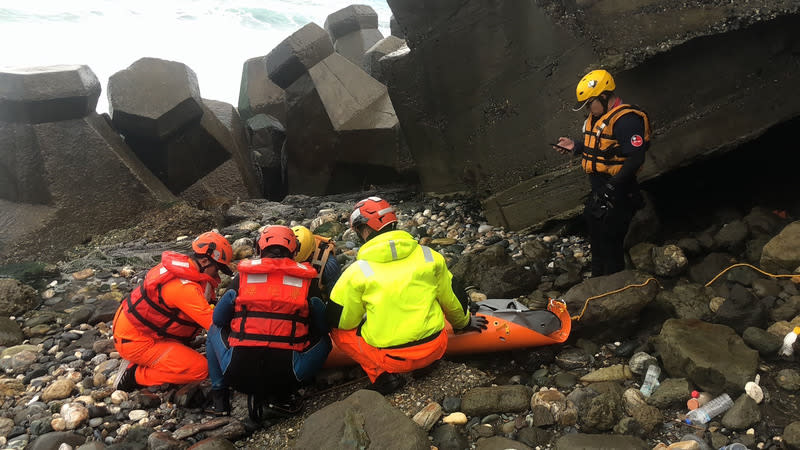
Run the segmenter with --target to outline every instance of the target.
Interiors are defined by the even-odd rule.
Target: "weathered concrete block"
[[[310,69],[309,73],[334,129],[338,131],[386,128],[394,128],[398,123],[386,86],[371,77],[359,67],[349,61],[339,54],[332,54]]]
[[[84,118],[33,125],[0,123],[0,167],[5,167],[15,189],[14,196],[5,196],[0,207],[0,223],[13,225],[0,227],[0,255],[10,260],[58,257],[63,250],[111,229],[123,227],[142,212],[176,200],[166,187],[144,166],[110,125],[105,117],[93,113]],[[44,232],[48,239],[41,239]]]
[[[260,114],[253,117],[247,121],[247,132],[249,137],[250,147],[255,164],[259,166],[262,174],[262,192],[264,197],[271,200],[281,200],[288,192],[287,156],[285,150],[286,131],[284,127],[278,120],[271,116]]]
[[[337,39],[334,44],[334,50],[345,57],[356,65],[361,65],[364,53],[384,37],[380,31],[376,29],[364,29],[355,31]]]
[[[203,114],[202,100],[196,75],[192,69],[182,63],[154,58],[141,58],[127,68],[112,75],[109,79],[108,88],[109,108],[114,126],[127,138],[152,141],[164,141],[189,126],[198,122]]]
[[[398,50],[405,45],[405,41],[394,36],[389,36],[382,39],[376,43],[365,52],[362,58],[361,67],[376,80],[381,81],[382,77],[380,59],[388,54]]]
[[[246,127],[237,110],[233,105],[219,101],[204,99],[204,104],[217,118],[231,135],[231,147],[232,157],[236,164],[241,175],[242,180],[250,197],[254,198],[261,196],[261,184],[256,172],[256,168],[248,147],[248,141]]]
[[[269,78],[266,67],[266,56],[248,59],[244,64],[242,75],[238,104],[239,114],[244,121],[258,114],[265,114],[273,116],[282,121],[286,119],[285,92]]]
[[[266,67],[270,79],[282,89],[286,89],[310,68],[334,52],[333,46],[328,33],[312,21],[294,33],[279,44],[266,56]]]
[[[390,31],[391,35],[405,40],[405,33],[393,14],[390,18]]]
[[[384,181],[391,178],[400,165],[398,121],[385,87],[338,53],[334,53],[312,68],[286,90],[289,115],[287,122],[287,148],[290,192],[325,193],[342,190],[361,189],[366,182],[365,175],[379,173],[378,167],[387,169],[379,175]]]
[[[6,69],[0,71],[0,120],[8,122],[19,122],[32,124],[82,118],[95,111],[101,90],[100,83],[91,69],[85,65],[55,65],[55,66]]]
[[[204,112],[199,123],[185,129],[168,140],[157,143],[145,140],[126,138],[126,142],[130,145],[145,165],[175,194],[179,194],[199,180],[233,157],[238,150],[234,138],[225,126],[205,104],[201,104]],[[239,196],[248,197],[247,192],[241,192]]]
[[[378,29],[378,16],[372,7],[365,5],[350,5],[331,14],[327,17],[323,27],[329,34],[333,42],[346,35],[359,30],[368,29]]]

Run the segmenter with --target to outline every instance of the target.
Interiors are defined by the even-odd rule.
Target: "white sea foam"
[[[153,57],[183,62],[196,72],[202,97],[237,104],[242,66],[247,59],[267,54],[277,44],[306,23],[313,21],[322,26],[330,13],[354,3],[371,5],[378,13],[380,30],[388,36],[391,11],[384,0],[360,0],[356,2],[342,0],[92,0],[0,0],[0,67],[6,68],[71,64],[86,64],[94,71],[104,88],[97,108],[98,112],[107,112],[106,85],[109,77],[142,57]]]

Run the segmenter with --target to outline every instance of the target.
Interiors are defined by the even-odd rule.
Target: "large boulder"
[[[248,59],[244,64],[239,95],[238,108],[241,119],[245,121],[258,114],[265,114],[273,116],[284,122],[286,118],[285,92],[269,78],[266,67],[266,56]]]
[[[639,178],[650,179],[714,153],[727,151],[800,113],[800,92],[794,89],[799,73],[792,69],[772,77],[773,67],[800,68],[796,52],[800,5],[782,0],[728,4],[649,2],[522,2],[500,1],[488,2],[387,0],[395,18],[405,32],[410,52],[392,62],[386,81],[426,192],[470,189],[491,194],[484,206],[487,218],[494,224],[520,229],[566,213],[576,214],[587,187],[584,182],[570,189],[583,174],[546,144],[561,135],[579,136],[583,114],[571,112],[576,82],[590,69],[605,68],[612,72],[622,99],[640,105],[649,112],[658,135]],[[515,211],[529,211],[512,223],[505,219]],[[596,39],[611,34],[613,39]]]
[[[108,87],[109,110],[115,127],[126,137],[146,141],[163,141],[173,136],[190,125],[198,123],[203,115],[203,105],[196,73],[183,63],[147,57],[136,61],[127,68],[115,73],[109,78]]]
[[[582,315],[580,322],[573,322],[573,329],[586,326],[602,326],[603,324],[618,323],[637,317],[639,312],[655,298],[658,292],[658,284],[652,281],[640,287],[636,287],[588,301],[588,299],[600,293],[616,291],[625,286],[641,284],[651,278],[648,274],[627,270],[610,275],[591,278],[573,287],[563,295],[563,299],[566,303],[568,310]]]
[[[94,112],[101,92],[101,86],[96,76],[87,65],[57,65],[51,66],[0,70],[0,121],[28,123],[32,124],[82,118]]]
[[[0,317],[0,346],[11,346],[21,344],[24,338],[22,331],[18,323],[14,320],[10,319],[7,317]]]
[[[594,450],[616,449],[621,450],[647,450],[651,448],[646,442],[639,438],[634,436],[627,436],[608,434],[591,434],[576,433],[563,436],[556,441],[555,450],[569,450],[573,449]]]
[[[451,269],[453,276],[453,285],[456,292],[460,294],[469,286],[475,286],[480,292],[484,293],[490,298],[514,298],[534,291],[542,276],[533,269],[528,269],[514,262],[511,256],[506,252],[505,248],[499,245],[493,245],[479,253],[471,253],[463,255]]]
[[[757,351],[749,348],[733,329],[723,325],[710,324],[696,319],[669,319],[664,324],[660,333],[655,342],[655,346],[661,357],[666,371],[671,377],[689,379],[702,390],[715,393],[740,391],[747,382],[752,380],[756,372],[759,359]]]
[[[59,256],[63,250],[111,229],[128,225],[138,214],[175,200],[174,196],[137,158],[104,117],[93,113],[85,118],[32,125],[0,123],[0,167],[5,167],[9,179],[0,184],[0,224],[0,255],[15,260],[51,259]]]
[[[316,24],[311,22],[300,29],[284,40],[266,55],[266,67],[269,78],[278,86],[283,89],[287,88],[311,68],[334,52],[333,46],[327,32]]]
[[[428,450],[430,446],[427,435],[423,429],[397,409],[392,407],[385,397],[374,391],[359,390],[345,399],[329,405],[315,412],[305,419],[294,447],[303,449],[330,448],[342,449],[347,448],[384,448]]]
[[[39,304],[39,300],[38,293],[33,288],[13,279],[6,279],[0,278],[0,316],[20,315],[30,310]]]
[[[763,247],[760,265],[767,271],[774,273],[794,273],[800,266],[800,221],[787,225],[778,235],[774,237]]]
[[[289,190],[293,193],[318,194],[356,190],[371,183],[383,183],[399,178],[398,172],[411,163],[400,145],[399,124],[385,86],[375,80],[358,67],[337,53],[333,53],[308,71],[286,90],[288,107],[286,152],[288,160]]]

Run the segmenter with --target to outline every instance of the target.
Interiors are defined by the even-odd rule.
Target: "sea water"
[[[97,108],[98,112],[108,112],[106,89],[108,77],[143,57],[155,57],[184,63],[196,72],[202,97],[237,104],[243,64],[247,59],[265,55],[284,39],[309,22],[314,22],[322,27],[328,15],[351,4],[368,4],[378,13],[380,32],[388,36],[391,11],[384,0],[229,0],[0,0],[0,69],[65,64],[87,64],[97,76],[103,88]]]

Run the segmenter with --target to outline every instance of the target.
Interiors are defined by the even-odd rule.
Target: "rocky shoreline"
[[[706,229],[657,241],[642,240],[629,251],[634,270],[588,280],[591,251],[586,241],[561,227],[547,233],[516,233],[487,225],[476,202],[468,198],[432,198],[395,190],[323,197],[289,196],[283,202],[245,201],[215,215],[179,205],[157,213],[134,229],[113,231],[70,253],[70,259],[56,265],[30,264],[0,266],[0,356],[2,408],[0,415],[0,443],[11,449],[119,448],[403,448],[663,448],[694,432],[715,449],[737,441],[751,448],[798,448],[800,444],[800,376],[796,359],[777,357],[783,336],[800,322],[800,291],[791,278],[773,279],[744,266],[730,270],[708,287],[704,285],[733,262],[751,263],[770,273],[793,273],[798,264],[792,252],[800,243],[800,228],[788,218],[757,208],[737,216],[728,214]],[[120,361],[111,341],[110,322],[118,304],[165,249],[187,250],[189,237],[211,223],[229,224],[218,229],[232,241],[238,258],[249,257],[251,239],[264,224],[302,224],[336,239],[341,264],[354,260],[356,244],[345,222],[355,200],[377,192],[398,207],[401,226],[446,256],[457,286],[474,285],[491,298],[516,298],[534,308],[546,297],[565,299],[573,316],[579,313],[587,298],[651,278],[659,281],[591,301],[580,320],[573,322],[573,336],[563,345],[441,361],[428,375],[413,379],[397,393],[385,397],[359,390],[368,383],[358,368],[327,369],[305,390],[306,410],[300,417],[273,421],[260,428],[248,422],[244,396],[235,395],[233,417],[220,419],[203,415],[201,407],[208,384],[153,388],[130,394],[112,390],[111,381]],[[681,423],[689,393],[695,389],[732,396],[735,406],[703,428]],[[663,368],[659,387],[647,398],[638,391],[650,363]],[[744,384],[758,374],[766,397],[760,404],[744,394]]]

